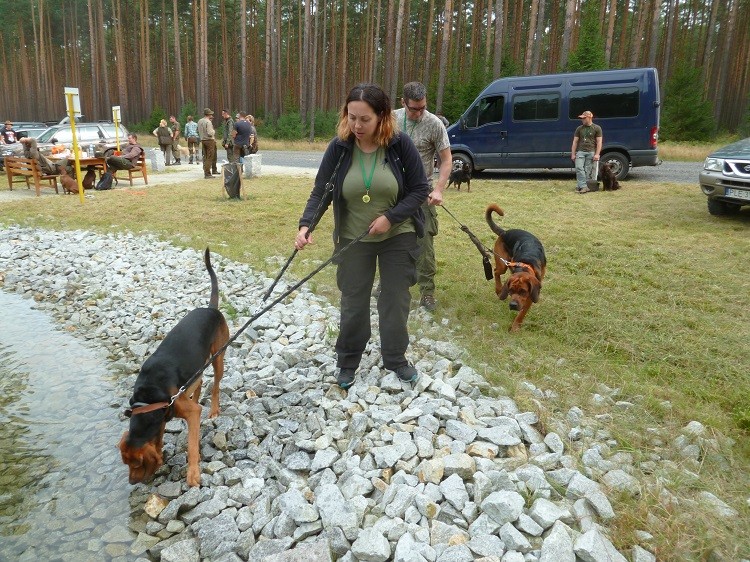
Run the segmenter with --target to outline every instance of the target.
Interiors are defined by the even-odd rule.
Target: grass
[[[726,135],[719,137],[709,143],[684,142],[674,141],[667,141],[659,142],[658,149],[660,158],[665,161],[689,161],[702,162],[709,154],[722,147],[740,139],[735,135]]]
[[[530,229],[544,242],[549,263],[540,301],[531,310],[519,335],[506,332],[514,314],[495,296],[492,284],[484,279],[480,255],[455,221],[442,211],[436,247],[438,263],[436,319],[446,327],[436,337],[453,340],[470,350],[470,363],[495,385],[508,388],[526,408],[536,408],[534,400],[518,382],[528,381],[555,394],[542,418],[562,417],[572,405],[580,406],[588,415],[612,413],[601,422],[618,443],[615,451],[628,451],[640,462],[657,450],[674,462],[673,470],[654,474],[681,503],[672,507],[650,488],[638,499],[623,499],[616,504],[618,518],[612,523],[615,543],[622,549],[638,542],[633,531],[644,528],[652,533],[659,561],[739,559],[750,556],[748,532],[750,485],[750,305],[750,213],[747,209],[734,217],[718,218],[707,214],[705,197],[692,185],[624,182],[621,191],[574,195],[572,181],[498,181],[474,178],[471,193],[448,191],[445,206],[489,247],[494,239],[482,216],[487,203],[496,202],[505,210],[504,227]],[[218,180],[97,193],[82,206],[76,197],[41,197],[3,204],[0,225],[12,223],[59,230],[82,229],[154,233],[181,246],[212,250],[276,276],[280,261],[291,253],[297,222],[312,183],[309,179],[270,176],[247,181],[248,199],[231,201],[218,197]],[[705,424],[717,439],[716,450],[707,447],[699,465],[688,463],[665,448],[691,419]],[[314,235],[315,244],[301,253],[285,275],[299,279],[331,254],[331,213],[327,213]],[[691,500],[703,489],[713,492],[741,513],[735,520],[718,518]],[[635,404],[630,409],[596,408],[589,398],[603,385],[620,390],[617,399]],[[337,299],[332,267],[311,280],[312,289]],[[411,331],[418,336],[428,328],[416,323]]]

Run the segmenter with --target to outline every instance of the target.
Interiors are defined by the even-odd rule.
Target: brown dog
[[[84,190],[88,190],[93,189],[95,184],[96,178],[96,174],[94,166],[89,166],[86,173],[83,178],[82,182]]]
[[[63,166],[64,167],[60,167],[60,181],[64,191],[64,194],[78,194],[79,192],[78,184],[76,179],[67,173],[67,169]]]
[[[502,301],[510,296],[509,309],[519,311],[509,330],[513,332],[520,330],[524,318],[533,303],[538,302],[543,278],[546,271],[546,258],[542,244],[532,233],[518,229],[504,230],[493,221],[492,212],[504,217],[504,211],[495,203],[488,205],[485,214],[486,220],[491,229],[498,237],[494,245],[495,269],[494,267],[495,292]],[[503,284],[501,276],[508,269],[512,270],[509,277]]]
[[[615,190],[620,189],[620,185],[618,181],[616,176],[609,165],[605,163],[603,163],[600,168],[600,173],[603,185],[603,190]]]
[[[201,407],[198,403],[201,390],[202,374],[183,393],[179,392],[203,367],[207,359],[221,349],[229,339],[229,331],[225,318],[218,309],[218,282],[210,261],[208,247],[203,258],[211,279],[211,294],[209,308],[198,308],[191,311],[170,331],[156,350],[144,363],[136,380],[130,406],[126,413],[130,418],[130,428],[123,435],[119,445],[123,462],[129,466],[129,483],[134,484],[150,479],[163,463],[163,437],[166,423],[175,416],[186,419],[188,432],[187,481],[189,486],[200,486],[200,427]],[[223,375],[224,355],[223,351],[213,359],[214,380],[209,418],[219,414],[219,385]]]

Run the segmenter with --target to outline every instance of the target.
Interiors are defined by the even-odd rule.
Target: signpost
[[[80,162],[81,154],[76,133],[76,117],[81,115],[80,99],[78,88],[65,87],[64,91],[66,96],[66,105],[71,127],[73,150],[75,161],[75,168],[80,202],[84,204],[84,189],[82,183],[82,177],[80,167]]]
[[[112,106],[113,121],[115,125],[116,148],[118,156],[120,153],[119,127],[120,117],[120,106]]]

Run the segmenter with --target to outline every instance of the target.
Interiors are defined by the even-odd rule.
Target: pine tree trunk
[[[447,72],[448,52],[448,48],[451,28],[452,16],[452,0],[446,0],[444,12],[442,32],[442,39],[439,63],[439,74],[437,88],[435,113],[442,113],[442,106]]]
[[[505,0],[496,0],[495,5],[495,13],[493,57],[493,78],[497,79],[501,76],[502,64],[503,34],[505,23]]]

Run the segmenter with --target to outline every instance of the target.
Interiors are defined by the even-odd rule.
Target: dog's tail
[[[218,309],[219,303],[219,294],[217,277],[211,263],[209,247],[207,247],[204,254],[204,262],[211,279],[211,293],[209,305],[210,308]]]
[[[501,216],[504,216],[504,212],[496,203],[492,203],[488,205],[485,213],[485,217],[488,224],[493,232],[499,236],[501,236],[506,232],[502,228],[493,221],[492,217],[492,213],[494,212]]]

